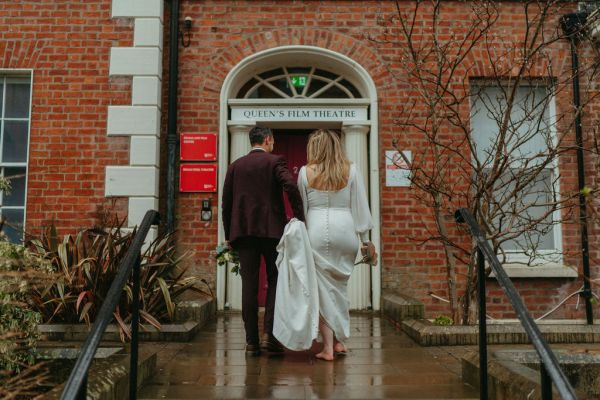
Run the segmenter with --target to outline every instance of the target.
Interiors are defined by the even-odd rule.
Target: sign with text
[[[367,105],[323,106],[259,106],[232,106],[231,113],[231,120],[236,121],[255,121],[253,122],[272,121],[332,121],[336,122],[359,121],[364,121],[368,120]]]
[[[393,150],[385,152],[386,178],[386,186],[391,187],[406,187],[410,186],[410,172],[409,166],[405,160],[398,151]],[[409,162],[412,162],[412,155],[411,151],[403,151],[404,156],[408,159]]]
[[[290,79],[293,85],[293,86],[297,88],[306,86],[308,76],[291,76]]]
[[[180,165],[180,192],[217,192],[217,164],[201,164],[189,163]]]
[[[180,140],[180,159],[183,161],[215,161],[217,158],[217,135],[214,133],[182,133]]]

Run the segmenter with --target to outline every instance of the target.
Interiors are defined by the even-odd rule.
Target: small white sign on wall
[[[410,186],[410,174],[411,172],[408,165],[398,151],[394,150],[389,150],[385,152],[386,178],[386,186],[391,187],[406,187]],[[404,156],[408,159],[409,162],[412,162],[412,151],[403,151]]]
[[[368,120],[367,105],[320,106],[306,106],[302,105],[286,106],[271,105],[269,106],[258,106],[232,105],[230,119],[236,121],[252,121],[256,122],[285,121],[341,121],[348,122]]]

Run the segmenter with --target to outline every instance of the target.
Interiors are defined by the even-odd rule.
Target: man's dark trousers
[[[265,306],[264,327],[264,333],[271,336],[273,329],[274,312],[278,271],[275,263],[278,254],[276,248],[279,240],[270,238],[244,237],[239,239],[235,242],[234,246],[239,255],[241,264],[242,290],[242,313],[246,334],[246,342],[250,344],[259,344],[258,315],[258,306],[259,276],[261,255],[265,258],[268,286]]]
[[[284,202],[283,192],[287,193],[295,217],[303,221],[304,217],[302,199],[295,180],[289,171],[284,157],[272,154],[260,149],[254,149],[248,154],[234,161],[228,168],[222,191],[222,215],[225,238],[239,254],[242,279],[242,309],[248,344],[254,345],[259,344],[258,323],[258,292],[260,261],[261,254],[265,257],[269,287],[267,294],[265,321],[265,332],[272,340],[272,332],[277,278],[276,259],[276,246],[282,236],[287,221]]]

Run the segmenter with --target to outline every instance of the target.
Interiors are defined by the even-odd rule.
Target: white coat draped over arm
[[[293,350],[305,350],[311,348],[313,339],[317,339],[319,315],[319,302],[315,266],[307,231],[304,223],[294,218],[286,226],[282,237],[277,247],[279,254],[276,262],[278,269],[278,276],[274,318],[273,335],[287,348]]]

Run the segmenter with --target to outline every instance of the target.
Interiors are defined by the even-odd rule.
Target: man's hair
[[[266,137],[270,137],[274,136],[270,128],[262,127],[254,127],[250,130],[249,135],[249,137],[251,146],[253,146],[263,144]]]

